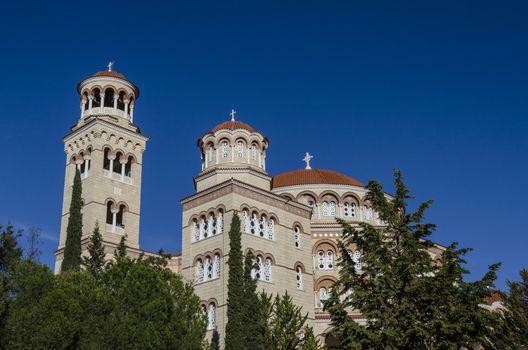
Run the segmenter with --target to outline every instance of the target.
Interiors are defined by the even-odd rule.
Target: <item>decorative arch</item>
[[[316,242],[313,246],[312,250],[312,254],[316,254],[319,250],[323,250],[325,251],[329,249],[332,249],[336,255],[339,251],[337,245],[335,242],[329,239],[321,239]]]
[[[323,276],[322,276],[317,279],[316,280],[314,284],[314,290],[317,291],[321,288],[332,288],[337,281],[337,278],[333,276],[329,275],[325,275]]]

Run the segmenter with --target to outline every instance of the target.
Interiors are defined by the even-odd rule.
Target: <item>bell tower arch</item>
[[[72,187],[75,169],[79,169],[82,181],[82,199],[83,233],[81,244],[84,252],[88,243],[96,222],[98,222],[107,252],[112,252],[123,236],[127,235],[127,245],[132,249],[139,249],[139,235],[142,159],[148,139],[134,122],[135,103],[139,96],[139,89],[122,74],[113,71],[110,64],[108,70],[98,72],[91,76],[82,80],[76,87],[80,97],[80,115],[77,122],[63,139],[66,156],[64,189],[59,247],[56,252],[55,272],[59,270],[62,262],[68,221]]]

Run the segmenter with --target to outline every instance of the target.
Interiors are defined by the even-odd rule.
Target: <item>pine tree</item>
[[[127,251],[126,240],[127,236],[126,234],[121,237],[120,242],[117,248],[117,251],[113,252],[116,257],[126,257],[127,255]]]
[[[82,207],[82,187],[80,173],[78,169],[76,169],[72,190],[72,197],[69,212],[69,216],[66,234],[66,239],[64,251],[64,256],[61,269],[63,272],[70,271],[76,271],[80,269],[81,261],[81,248],[82,226],[82,215],[81,211]]]
[[[227,265],[229,269],[228,282],[227,313],[228,321],[226,325],[225,346],[225,350],[244,350],[244,321],[245,317],[244,302],[244,278],[243,257],[241,243],[241,239],[240,220],[238,214],[234,213],[229,232],[230,248]]]
[[[478,306],[483,298],[489,295],[489,288],[493,286],[499,264],[491,265],[487,274],[480,280],[469,283],[462,278],[469,272],[462,266],[465,262],[463,256],[470,250],[458,249],[455,243],[445,249],[439,261],[433,261],[428,252],[434,245],[429,237],[435,229],[435,225],[423,222],[425,212],[432,202],[428,201],[419,206],[416,212],[411,212],[407,206],[407,200],[411,197],[400,172],[395,171],[396,195],[389,199],[378,182],[369,181],[367,199],[384,223],[384,227],[375,227],[367,223],[360,223],[358,228],[338,219],[343,228],[342,240],[338,242],[340,252],[339,269],[339,278],[332,291],[329,301],[325,303],[325,309],[330,312],[334,329],[332,334],[340,343],[338,349],[398,349],[471,348],[477,343],[490,348],[489,342],[496,316]],[[366,326],[360,325],[347,316],[350,309],[359,310],[367,320]],[[348,251],[352,247],[362,253],[362,269],[358,271],[356,262]]]
[[[302,307],[301,307],[294,304],[291,296],[287,292],[281,296],[277,295],[274,301],[272,314],[268,323],[269,333],[271,336],[271,349],[282,350],[298,349],[302,347],[301,340],[301,334],[303,331],[308,315],[302,315]]]
[[[250,252],[245,256],[244,267],[244,278],[243,282],[244,286],[244,292],[243,301],[244,319],[243,323],[244,329],[243,335],[244,339],[244,348],[253,350],[264,349],[264,337],[266,330],[266,323],[258,322],[255,316],[259,314],[260,307],[260,303],[257,291],[257,282],[255,278],[253,278],[252,273],[255,264],[254,255]]]
[[[88,272],[89,272],[95,277],[99,275],[103,271],[105,264],[105,252],[103,244],[102,236],[100,233],[98,222],[96,222],[95,227],[88,246],[88,251],[89,255],[83,258],[83,264]]]
[[[501,312],[502,323],[502,327],[497,335],[496,344],[497,348],[508,350],[521,349],[528,349],[528,270],[524,269],[520,271],[521,281],[508,281],[507,283],[509,290],[507,293],[502,293],[502,296],[504,308]]]
[[[313,328],[308,326],[309,327],[305,327],[304,336],[304,337],[302,341],[302,350],[320,350],[321,348],[319,340],[316,337],[314,333]]]

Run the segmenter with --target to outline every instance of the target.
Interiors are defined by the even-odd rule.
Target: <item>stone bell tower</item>
[[[148,138],[142,134],[138,126],[133,123],[135,103],[139,95],[139,89],[123,75],[112,70],[112,62],[106,71],[101,71],[81,81],[76,87],[80,96],[80,118],[63,139],[66,156],[64,189],[59,247],[55,253],[56,257],[55,272],[59,272],[62,261],[69,215],[72,186],[76,168],[80,170],[82,182],[82,194],[83,234],[81,242],[84,252],[96,222],[98,222],[107,253],[111,254],[123,235],[127,234],[127,245],[133,250],[139,250],[139,231],[141,184],[142,158]]]

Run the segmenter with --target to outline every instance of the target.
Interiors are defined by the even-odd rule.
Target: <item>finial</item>
[[[233,109],[232,109],[230,115],[231,117],[231,121],[234,122],[235,120],[236,111]]]
[[[110,61],[107,66],[108,70],[108,72],[111,72],[112,70],[113,64],[114,66],[115,61]]]
[[[303,158],[303,162],[304,161],[306,162],[306,166],[305,169],[310,170],[308,169],[312,169],[310,165],[310,162],[314,157],[307,152],[306,153],[305,158]]]

